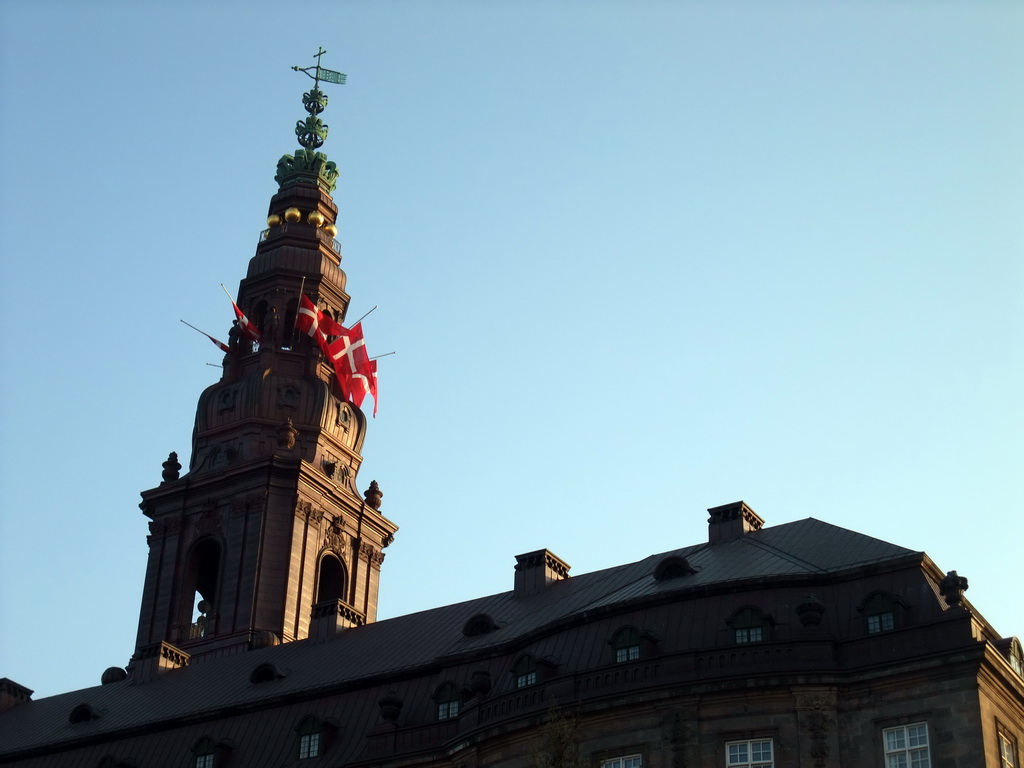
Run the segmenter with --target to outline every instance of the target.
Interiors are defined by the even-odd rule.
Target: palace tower
[[[333,369],[314,340],[294,329],[300,294],[305,292],[325,315],[342,323],[349,305],[336,224],[338,210],[331,197],[339,172],[319,150],[328,131],[319,116],[328,101],[318,84],[336,74],[316,67],[315,87],[302,97],[309,116],[295,127],[301,148],[279,160],[276,178],[280,188],[270,201],[268,223],[237,292],[237,304],[260,333],[259,343],[251,340],[237,321],[232,329],[222,378],[199,396],[190,465],[183,475],[174,453],[165,463],[162,484],[143,493],[142,510],[151,519],[148,563],[133,668],[177,667],[200,655],[221,654],[308,637],[315,615],[317,632],[326,633],[375,621],[380,568],[397,526],[379,512],[382,495],[374,482],[361,494],[357,484],[366,420],[361,410],[345,399]]]

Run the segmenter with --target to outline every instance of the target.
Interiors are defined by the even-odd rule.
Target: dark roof
[[[327,641],[304,640],[205,661],[140,684],[127,680],[18,704],[0,717],[0,754],[138,727],[157,721],[169,724],[210,712],[244,709],[266,700],[372,683],[374,678],[394,680],[440,667],[466,655],[524,641],[546,629],[649,600],[667,599],[681,590],[707,590],[753,580],[823,576],[886,561],[899,560],[920,553],[810,518],[749,533],[738,540],[714,545],[702,544],[651,556],[636,562],[576,576],[553,584],[539,594],[521,597],[511,591],[381,621],[343,632]],[[658,563],[668,556],[683,557],[696,571],[679,579],[656,580],[653,574]],[[468,620],[483,613],[492,618],[499,628],[494,632],[466,637],[462,630]],[[263,684],[250,683],[251,672],[262,663],[272,663],[285,675]],[[71,711],[85,703],[101,716],[79,723],[68,723]]]

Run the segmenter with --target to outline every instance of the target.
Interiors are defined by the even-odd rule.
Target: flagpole
[[[297,331],[297,326],[301,305],[302,298],[304,294],[304,289],[305,275],[303,275],[300,286],[299,297],[297,301],[295,318],[293,324],[293,336],[291,348],[295,349],[298,343],[296,335]]]
[[[225,293],[232,302],[234,305],[234,299],[231,295],[227,290],[223,283],[220,283],[220,286]]]
[[[352,327],[359,324],[362,320],[378,308],[378,305],[376,305],[368,311],[354,323]]]
[[[396,351],[390,351],[392,352],[385,353],[378,355],[369,358],[369,360],[376,360],[383,357],[396,354]]]

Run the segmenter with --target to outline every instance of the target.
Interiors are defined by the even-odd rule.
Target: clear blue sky
[[[179,318],[224,338],[233,316],[219,283],[236,291],[264,223],[278,157],[292,150],[306,78],[290,70],[326,47],[325,65],[350,77],[329,91],[327,152],[343,171],[336,197],[353,313],[380,306],[364,323],[372,353],[399,352],[381,361],[381,411],[370,427],[360,485],[379,480],[386,514],[402,527],[384,562],[380,600],[384,618],[511,588],[515,554],[547,546],[582,573],[706,540],[706,508],[744,498],[772,525],[811,516],[920,551],[971,580],[967,598],[1004,635],[1024,633],[1021,601],[1024,332],[1024,7],[1018,2],[546,2],[66,3],[7,0],[0,5],[0,248],[4,291],[0,487],[0,673],[44,695],[97,684],[106,666],[125,666],[132,652],[147,551],[138,493],[157,484],[169,450],[188,458],[196,398],[219,375],[217,351]]]

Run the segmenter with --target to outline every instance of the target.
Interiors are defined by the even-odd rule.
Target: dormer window
[[[216,746],[210,738],[205,737],[198,742],[193,749],[193,768],[215,768],[216,764]]]
[[[470,619],[463,628],[463,634],[467,637],[471,637],[490,633],[499,628],[496,623],[488,614],[478,614]]]
[[[617,632],[613,637],[610,643],[615,655],[615,663],[626,663],[640,659],[641,653],[641,632],[634,627],[624,627]]]
[[[99,718],[102,714],[94,707],[87,703],[83,703],[76,706],[71,712],[69,716],[69,723],[76,724],[87,722]]]
[[[302,721],[296,730],[298,738],[298,756],[299,760],[321,756],[322,750],[322,730],[320,724],[315,717],[309,716]]]
[[[440,687],[434,697],[437,705],[437,720],[445,720],[457,718],[459,714],[461,698],[458,691],[454,685],[450,683],[446,683]]]
[[[259,665],[253,671],[250,676],[250,683],[255,685],[270,682],[285,677],[285,673],[279,668],[275,664],[267,662]]]
[[[517,661],[513,669],[516,688],[525,688],[536,684],[538,680],[537,666],[535,660],[529,655],[523,655]]]
[[[757,608],[747,607],[736,612],[728,623],[733,635],[733,641],[737,644],[759,643],[768,640],[770,622]]]
[[[865,629],[868,634],[877,634],[893,630],[896,626],[896,612],[900,602],[890,594],[885,592],[875,592],[869,596],[858,610],[864,617]]]
[[[659,562],[654,571],[654,578],[658,581],[664,581],[676,579],[696,573],[696,569],[684,558],[676,555],[670,555]]]

